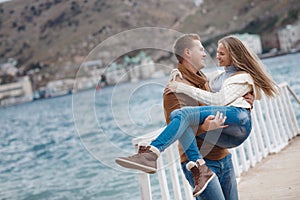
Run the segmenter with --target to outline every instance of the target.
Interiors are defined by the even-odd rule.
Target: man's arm
[[[165,92],[164,97],[164,112],[167,124],[171,123],[170,122],[170,115],[173,110],[178,109],[179,109],[184,106],[187,106],[184,101],[184,100],[180,98],[183,96],[175,95],[175,93],[171,93],[167,94]],[[226,116],[223,116],[223,114],[218,112],[216,115],[217,116],[212,115],[208,116],[203,123],[203,124],[200,125],[196,134],[197,135],[204,133],[210,130],[213,130],[223,128],[225,128],[229,125],[224,125],[225,119],[226,121]]]
[[[224,123],[227,117],[222,115],[224,114],[223,113],[217,112],[216,116],[212,115],[208,116],[204,121],[196,135],[200,135],[208,131],[217,129],[224,128],[228,127],[228,125],[224,125]]]

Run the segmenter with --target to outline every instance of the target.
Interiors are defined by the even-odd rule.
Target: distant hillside
[[[189,11],[194,5],[191,0],[180,0],[181,4],[176,4],[171,0],[155,0],[149,1],[127,0],[108,1],[106,0],[82,0],[78,1],[62,0],[15,0],[0,5],[1,23],[0,21],[1,29],[0,39],[1,37],[0,52],[1,58],[16,57],[22,63],[27,64],[33,62],[42,61],[48,63],[66,61],[66,60],[73,61],[74,57],[79,56],[85,56],[93,48],[102,41],[107,38],[122,31],[139,27],[148,26],[169,27],[174,24],[181,14]]]
[[[269,50],[277,45],[276,33],[279,29],[300,19],[299,17],[300,7],[300,1],[296,0],[270,0],[266,1],[256,0],[241,0],[237,1],[231,0],[206,0],[195,14],[188,16],[177,28],[182,31],[199,33],[205,42],[207,48],[214,46],[218,38],[231,33],[245,33],[245,32],[262,35],[263,41],[263,47],[265,51]]]
[[[271,48],[273,35],[277,29],[297,20],[300,8],[300,0],[270,0],[266,1],[256,0],[206,0],[197,8],[192,0],[153,0],[149,1],[129,0],[82,0],[78,1],[72,0],[14,0],[0,4],[0,62],[11,57],[18,59],[19,63],[18,67],[22,67],[25,71],[33,67],[39,66],[54,76],[60,70],[59,77],[74,76],[76,68],[63,68],[69,63],[78,63],[96,46],[107,38],[123,31],[135,28],[149,26],[171,28],[183,32],[198,32],[209,49],[213,48],[215,40],[222,35],[234,32],[246,32],[258,33],[271,38],[265,48]]]

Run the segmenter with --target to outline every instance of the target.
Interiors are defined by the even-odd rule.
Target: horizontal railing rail
[[[237,180],[239,180],[242,173],[248,171],[250,167],[255,167],[255,165],[270,154],[279,152],[286,146],[288,145],[289,141],[300,133],[300,131],[294,109],[289,96],[290,93],[299,105],[300,103],[299,99],[297,96],[285,82],[280,85],[280,94],[274,98],[269,99],[264,96],[260,101],[256,101],[251,114],[253,127],[249,138],[241,145],[230,150],[232,157],[235,172]],[[189,185],[182,172],[180,164],[179,155],[177,148],[177,143],[173,143],[165,152],[164,151],[158,160],[158,167],[159,169],[157,173],[160,190],[161,199],[167,200],[172,199],[180,200],[185,199],[193,199],[191,187]],[[140,173],[139,176],[141,196],[145,200],[150,200],[153,198],[150,176],[145,173]],[[164,128],[163,128],[132,140],[133,144],[136,148],[139,143],[150,143]]]

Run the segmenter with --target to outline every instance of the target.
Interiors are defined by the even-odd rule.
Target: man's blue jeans
[[[197,146],[194,132],[191,126],[197,126],[203,123],[206,117],[210,115],[216,115],[217,111],[223,113],[227,117],[225,124],[229,125],[227,128],[210,131],[199,136],[207,142],[220,147],[226,148],[230,148],[235,147],[239,145],[246,140],[249,135],[251,131],[251,117],[250,113],[247,109],[227,106],[198,106],[196,107],[185,107],[173,111],[170,116],[171,121],[161,134],[153,141],[152,141],[151,145],[156,147],[162,152],[169,146],[178,139],[185,152],[187,156],[189,161],[195,161],[202,158]]]
[[[201,195],[196,198],[198,200],[238,200],[238,192],[236,179],[234,171],[233,164],[231,158],[231,154],[227,155],[227,156],[220,160],[211,160],[205,159],[206,164],[217,176],[210,182],[209,183],[207,187],[201,194]],[[189,162],[186,162],[182,163],[182,169],[186,177],[192,188],[194,188],[194,183],[193,178],[191,172],[186,169],[186,164]]]

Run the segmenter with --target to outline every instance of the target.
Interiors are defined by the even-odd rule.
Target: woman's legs
[[[171,121],[167,127],[164,130],[150,145],[155,147],[158,148],[161,153],[163,151],[177,140],[179,140],[180,143],[185,152],[185,153],[190,161],[195,161],[198,159],[202,158],[197,146],[196,139],[194,132],[194,130],[189,126],[189,122],[186,118],[185,120],[183,115],[171,114]]]
[[[226,146],[230,146],[239,144],[247,138],[251,130],[251,120],[249,112],[244,109],[232,107],[212,106],[207,106],[203,107],[185,107],[181,109],[173,111],[171,114],[171,122],[159,136],[152,142],[150,146],[140,146],[137,154],[127,157],[120,157],[115,160],[120,165],[127,168],[136,169],[149,173],[155,173],[157,169],[157,161],[159,154],[178,139],[184,150],[190,162],[187,165],[187,169],[192,173],[195,185],[193,192],[194,197],[198,195],[203,191],[204,191],[210,181],[214,178],[215,174],[206,166],[204,161],[201,156],[196,143],[194,132],[191,126],[198,126],[203,123],[206,117],[210,115],[216,115],[217,110],[221,112],[228,118],[224,123],[229,125],[226,131],[220,131],[220,134],[206,134],[205,140],[212,135],[216,142],[209,140],[213,144]]]
[[[210,115],[214,114],[219,110],[211,106],[199,107],[186,107],[179,109],[173,111],[170,116],[171,121],[161,134],[149,145],[151,145],[157,148],[162,152],[169,146],[178,139],[185,152],[187,156],[189,161],[195,161],[202,158],[202,156],[199,151],[197,145],[195,136],[194,131],[190,126],[195,126],[197,127],[204,122],[205,118]]]
[[[201,107],[186,107],[173,111],[170,116],[171,120],[170,124],[166,128],[151,144],[157,148],[161,151],[163,151],[178,139],[180,142],[187,155],[189,160],[194,161],[202,157],[198,149],[195,138],[193,129],[189,127],[193,126],[197,126],[203,123],[206,117],[210,115],[216,115],[217,111],[222,112],[227,118],[225,123],[230,126],[222,130],[221,129],[213,131],[208,134],[204,134],[200,136],[202,138],[211,143],[225,148],[234,147],[239,145],[249,136],[251,129],[251,119],[250,112],[245,109],[241,108],[232,107],[216,106],[203,106]]]
[[[206,140],[204,141],[223,148],[233,148],[238,146],[244,142],[248,137],[251,131],[252,126],[251,121],[251,115],[249,111],[245,109],[241,108],[231,107],[226,107],[226,109],[219,111],[224,113],[224,114],[227,118],[225,122],[225,124],[229,125],[227,128],[214,130],[208,132],[199,136],[201,138]]]

